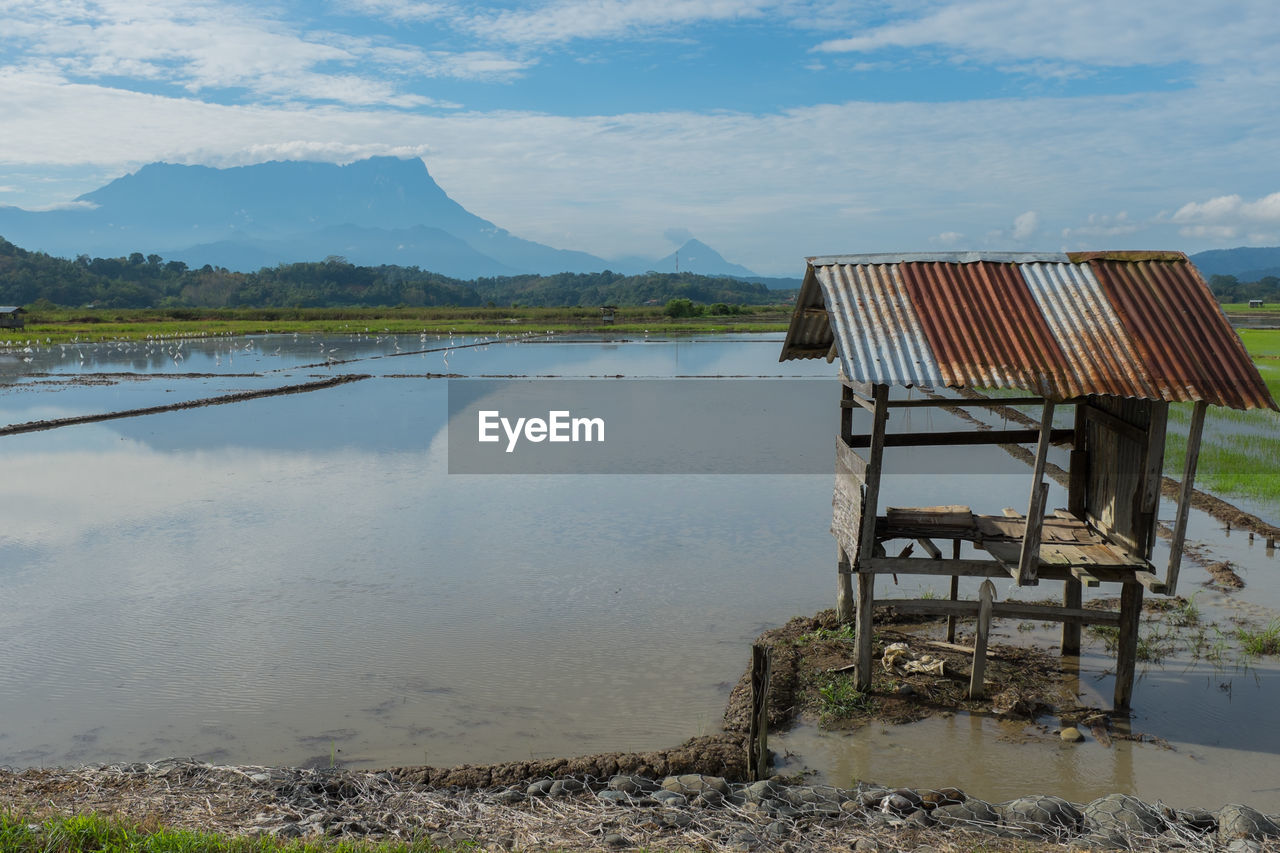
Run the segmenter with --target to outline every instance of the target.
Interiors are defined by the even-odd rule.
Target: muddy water
[[[325,391],[0,438],[0,507],[6,520],[0,539],[0,763],[17,765],[148,759],[177,754],[242,763],[451,764],[666,746],[718,727],[729,688],[747,663],[749,641],[761,630],[832,604],[834,547],[829,535],[830,476],[529,476],[498,478],[446,474],[446,382],[427,374],[575,376],[831,376],[825,362],[777,365],[778,336],[703,341],[519,342],[364,335],[332,338],[279,337],[134,347],[46,348],[24,360],[0,353],[0,424],[174,402],[358,371],[375,378]],[[803,728],[773,743],[835,783],[855,776],[902,784],[954,783],[993,799],[1040,789],[1081,800],[1110,789],[1209,805],[1198,789],[1280,811],[1266,774],[1280,744],[1266,721],[1279,680],[1265,663],[1243,671],[1172,660],[1141,673],[1133,728],[1168,738],[1173,751],[1147,744],[1061,746],[1050,737],[964,716],[835,737]],[[887,504],[967,503],[984,512],[1027,503],[1026,469],[989,447],[952,461],[903,454],[884,485]],[[1269,619],[1280,607],[1274,554],[1195,515],[1191,531],[1216,558],[1236,561],[1249,586],[1243,593],[1198,595],[1206,615],[1230,631],[1230,618]],[[1082,702],[1106,705],[1110,689],[1099,645],[1082,663]],[[910,429],[954,428],[946,413],[912,411]],[[805,418],[834,423],[834,404],[818,411],[786,413],[780,431]],[[1188,565],[1182,592],[1196,591],[1204,571]],[[1049,635],[1001,626],[1014,643]],[[881,595],[920,595],[907,579]]]

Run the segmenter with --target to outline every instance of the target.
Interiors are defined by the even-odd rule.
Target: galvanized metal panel
[[[1097,259],[1087,262],[1119,316],[1122,325],[1134,341],[1144,365],[1164,400],[1175,401],[1200,400],[1237,409],[1278,408],[1238,335],[1234,331],[1194,267],[1188,262]]]
[[[912,305],[896,265],[833,265],[816,268],[816,277],[822,287],[828,309],[835,323],[834,333],[845,374],[856,380],[877,384],[933,387],[942,379],[938,364],[922,331],[920,319]]]
[[[1064,379],[1069,376],[1067,360],[1025,284],[1018,265],[985,261],[967,264],[911,262],[901,265],[903,283],[921,318],[921,323],[948,386],[1011,387],[1023,388],[1054,399],[1067,399],[1079,391]]]
[[[1059,400],[1090,394],[1172,401],[1202,400],[1235,408],[1277,407],[1246,351],[1194,267],[1178,252],[1100,252],[1096,253],[970,253],[812,257],[780,359],[820,357],[835,343],[847,375],[854,380],[883,384],[1020,388]]]
[[[1119,396],[1161,399],[1161,393],[1146,371],[1140,353],[1087,265],[1034,263],[1021,265],[1022,275],[1055,340],[1066,354],[1066,368],[1070,376],[1064,382],[1074,395],[1089,393],[1112,394]]]

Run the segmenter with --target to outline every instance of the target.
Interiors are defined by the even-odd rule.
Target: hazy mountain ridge
[[[1280,247],[1236,247],[1238,248],[1209,250],[1190,255],[1190,259],[1206,279],[1214,275],[1232,275],[1242,282],[1253,282],[1269,276],[1280,276]]]
[[[755,276],[749,269],[729,262],[707,246],[693,239],[665,259],[626,258],[610,261],[585,252],[555,248],[521,238],[463,208],[434,181],[423,160],[374,157],[344,165],[301,161],[276,161],[227,169],[154,162],[82,196],[69,208],[41,212],[0,206],[0,234],[21,245],[62,257],[90,254],[124,256],[139,251],[200,266],[207,264],[245,272],[282,263],[320,260],[338,254],[357,264],[419,266],[457,279],[527,273],[596,272],[608,269],[634,275],[652,270],[675,272],[675,254],[691,259],[689,271],[707,275]]]

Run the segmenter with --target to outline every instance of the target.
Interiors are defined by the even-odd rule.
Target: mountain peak
[[[705,275],[725,275],[754,277],[756,274],[743,266],[729,262],[715,250],[696,238],[689,238],[678,250],[656,262],[658,271],[665,272],[680,271]]]

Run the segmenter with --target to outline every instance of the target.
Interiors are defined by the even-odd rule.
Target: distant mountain
[[[1217,274],[1234,276],[1242,282],[1255,281],[1267,276],[1280,276],[1280,247],[1240,247],[1231,249],[1210,250],[1190,255],[1190,259],[1206,278]]]
[[[650,261],[637,258],[611,262],[588,253],[555,248],[521,238],[463,208],[433,180],[423,160],[376,157],[343,165],[313,162],[278,161],[225,169],[155,162],[78,198],[71,208],[37,212],[0,206],[0,235],[19,244],[57,256],[157,254],[196,266],[207,264],[245,272],[280,263],[318,260],[339,254],[356,264],[414,266],[460,278],[528,273],[592,272],[607,269],[630,273],[674,270],[674,258]],[[681,248],[682,269],[699,274],[752,276],[751,270],[728,262],[706,245],[692,240]]]
[[[745,267],[731,263],[710,247],[696,239],[690,239],[674,252],[655,262],[653,269],[659,272],[688,272],[703,275],[724,275],[748,277],[755,277],[755,273]]]

